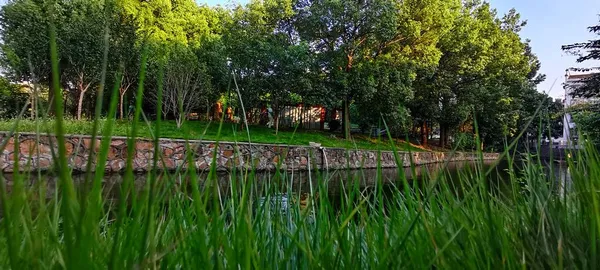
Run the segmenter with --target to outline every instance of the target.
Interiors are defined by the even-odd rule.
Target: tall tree
[[[123,6],[116,5],[111,13],[108,21],[110,34],[110,48],[108,68],[110,72],[116,75],[119,70],[121,73],[121,84],[119,88],[119,105],[118,114],[120,119],[124,119],[125,115],[124,110],[126,106],[125,102],[125,98],[131,89],[136,85],[140,59],[141,55],[141,42],[136,34],[137,29],[134,18],[126,13]]]
[[[231,55],[232,66],[241,79],[244,99],[251,105],[257,106],[261,102],[269,102],[274,111],[274,118],[276,133],[278,128],[280,109],[291,102],[298,101],[311,87],[309,76],[309,69],[311,62],[310,52],[307,44],[299,42],[291,23],[294,12],[290,1],[271,0],[269,1],[251,1],[245,8],[239,7],[235,11],[230,31],[226,36],[226,41],[229,46],[229,55]]]
[[[514,108],[515,97],[511,91],[520,87],[530,71],[529,58],[525,56],[525,45],[520,39],[517,32],[525,24],[518,19],[518,13],[511,11],[501,20],[496,18],[496,13],[488,4],[475,1],[464,3],[460,16],[456,18],[451,32],[443,37],[439,44],[439,48],[443,53],[438,66],[423,70],[417,81],[416,103],[412,106],[414,115],[420,115],[420,123],[423,131],[428,130],[425,124],[434,121],[439,122],[440,132],[440,147],[448,146],[450,134],[465,123],[473,123],[476,116],[483,137],[499,134],[504,134],[508,127],[513,128],[516,124],[517,112]]]
[[[60,32],[59,46],[63,61],[62,70],[65,88],[70,89],[74,94],[77,103],[76,118],[81,120],[82,116],[84,99],[88,91],[92,89],[98,85],[102,71],[104,44],[102,40],[105,28],[104,0],[72,0],[64,3],[65,11],[65,20],[62,28]]]
[[[28,81],[35,84],[40,84],[49,85],[51,71],[50,68],[50,63],[48,31],[48,22],[47,1],[43,0],[20,0],[18,1],[11,1],[2,7],[0,11],[0,35],[2,40],[1,49],[1,64],[9,79],[13,81]],[[56,17],[59,22],[62,15],[62,11],[59,5],[51,16]],[[53,91],[49,91],[50,95],[49,98],[52,99]],[[49,112],[52,113],[52,107]]]
[[[578,56],[577,62],[581,63],[596,60],[600,60],[600,38],[599,39],[591,40],[587,42],[578,43],[562,46],[563,50],[574,55]],[[583,84],[574,85],[573,94],[574,96],[590,98],[600,96],[600,72],[586,79],[581,83]],[[589,32],[595,34],[600,37],[600,23],[597,25],[588,27]],[[594,69],[581,69],[585,71],[600,70],[600,66]]]
[[[158,96],[156,91],[150,91],[149,95],[151,103],[157,104],[157,102],[162,102],[162,113],[166,116],[170,114],[174,116],[178,128],[180,128],[188,115],[193,110],[198,108],[201,104],[203,97],[209,96],[205,93],[210,89],[209,85],[210,81],[207,77],[204,67],[200,65],[196,56],[186,45],[179,45],[172,48],[165,66],[164,85],[163,99],[158,101]]]
[[[53,22],[56,28],[61,76],[61,85],[70,101],[71,110],[78,119],[82,117],[84,105],[91,89],[95,89],[99,82],[102,69],[104,45],[103,39],[106,25],[111,29],[111,56],[118,55],[125,55],[121,45],[129,43],[118,37],[126,33],[123,28],[115,27],[122,22],[117,18],[111,20],[104,16],[118,17],[117,10],[111,10],[111,15],[105,11],[105,3],[113,5],[113,1],[95,0],[50,1],[46,0],[15,0],[2,7],[2,14],[0,18],[2,25],[2,63],[9,76],[16,81],[26,81],[49,86],[50,70],[48,29],[49,17],[53,16]],[[52,13],[47,12],[52,4]]]
[[[441,53],[435,48],[440,36],[447,31],[454,17],[454,10],[458,5],[458,1],[420,1],[414,0],[400,1],[359,0],[355,1],[325,0],[305,0],[299,2],[296,7],[299,11],[298,26],[300,36],[309,42],[311,48],[319,57],[320,69],[327,77],[327,83],[332,95],[342,99],[344,135],[348,139],[350,135],[350,105],[353,101],[361,102],[356,98],[365,86],[371,86],[372,74],[364,72],[376,70],[369,68],[361,69],[362,65],[382,59],[393,66],[399,67],[408,60],[421,63],[436,63]]]

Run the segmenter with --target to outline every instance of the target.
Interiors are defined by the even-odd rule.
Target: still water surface
[[[456,188],[460,186],[459,175],[470,175],[475,178],[478,165],[472,162],[454,162],[446,164],[441,163],[425,165],[414,168],[390,169],[348,170],[297,172],[257,172],[254,177],[255,181],[254,189],[264,194],[267,185],[272,193],[275,185],[277,191],[284,194],[288,192],[299,194],[308,193],[317,189],[319,183],[325,183],[329,197],[337,197],[351,187],[358,186],[362,192],[373,190],[378,181],[382,182],[386,190],[391,190],[395,187],[403,187],[402,174],[411,183],[422,189],[432,182],[432,179],[441,179],[451,187]],[[504,161],[494,167],[492,162],[483,163],[483,172],[493,168],[490,174],[486,177],[492,187],[503,193],[512,191],[509,180],[508,166]],[[570,176],[566,164],[552,163],[554,164],[545,164],[544,171],[549,182],[559,182],[568,187],[570,183]],[[248,175],[243,172],[218,173],[215,180],[219,185],[219,194],[226,197],[230,192],[232,182],[239,183],[241,179],[249,179]],[[46,174],[41,176],[31,175],[27,177],[26,185],[31,188],[38,187],[42,184],[46,186],[46,198],[52,198],[57,187],[57,177]],[[110,200],[119,198],[119,189],[123,180],[123,175],[113,174],[104,176],[103,185],[103,193],[106,199]],[[171,173],[167,176],[163,175],[158,177],[159,182],[169,188],[185,190],[185,186],[189,184],[189,176]],[[143,191],[149,175],[135,175],[134,184],[138,192]],[[72,175],[78,189],[85,189],[86,174]],[[11,192],[14,175],[6,174],[3,176],[7,181],[7,190]],[[200,173],[199,178],[201,185],[206,183],[207,173]],[[520,174],[517,168],[516,175]],[[461,192],[457,188],[457,193]]]

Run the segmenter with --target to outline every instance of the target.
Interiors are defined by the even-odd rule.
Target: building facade
[[[565,79],[563,86],[565,95],[563,101],[565,113],[563,117],[563,135],[561,141],[561,145],[577,145],[578,137],[575,123],[572,117],[571,111],[577,107],[594,102],[598,102],[598,98],[593,98],[573,97],[572,95],[573,89],[577,88],[577,86],[582,84],[585,80],[599,73],[600,73],[600,69],[588,69],[584,70],[571,68],[566,70]]]

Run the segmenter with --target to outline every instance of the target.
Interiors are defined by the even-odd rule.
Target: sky
[[[589,33],[587,27],[598,24],[600,20],[600,0],[571,0],[567,1],[555,0],[489,0],[492,6],[498,10],[499,16],[508,12],[511,8],[515,8],[528,23],[521,33],[522,39],[530,39],[533,50],[540,60],[542,65],[540,72],[547,75],[547,80],[538,86],[538,91],[547,93],[554,98],[563,98],[564,92],[562,85],[566,69],[572,67],[600,67],[600,61],[581,63],[576,63],[576,57],[562,52],[561,47],[563,45],[586,41],[592,39],[598,39],[593,34]],[[232,3],[246,3],[248,0],[197,0],[198,3],[205,3],[211,5],[219,4],[225,6]]]
[[[564,92],[562,85],[566,69],[572,67],[600,67],[600,61],[579,63],[575,62],[577,57],[565,53],[560,50],[562,45],[570,44],[600,38],[588,32],[587,27],[600,24],[600,0],[572,0],[568,1],[550,0],[491,0],[491,5],[498,10],[498,14],[503,14],[514,7],[528,23],[521,33],[521,38],[530,39],[533,50],[540,60],[542,65],[540,72],[547,75],[547,80],[538,86],[538,91],[545,92],[555,98],[564,98]],[[555,80],[556,84],[552,87]]]

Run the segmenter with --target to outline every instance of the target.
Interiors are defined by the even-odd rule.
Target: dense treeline
[[[49,24],[56,26],[61,74],[60,80],[69,113],[77,118],[94,117],[96,96],[106,69],[106,86],[116,80],[115,74],[122,74],[120,92],[120,118],[127,114],[128,104],[133,100],[141,57],[146,50],[148,57],[148,75],[144,87],[144,107],[149,113],[155,107],[158,72],[165,72],[163,114],[181,121],[188,111],[207,110],[218,100],[227,95],[232,76],[236,76],[245,105],[252,108],[267,103],[277,112],[286,104],[318,104],[343,110],[344,136],[349,136],[351,122],[366,128],[385,120],[395,136],[416,135],[426,145],[432,130],[439,128],[441,146],[448,146],[450,136],[471,138],[477,122],[485,147],[501,147],[504,138],[512,138],[529,123],[532,133],[537,133],[538,125],[549,121],[531,120],[539,105],[555,119],[560,110],[547,96],[536,91],[536,87],[545,77],[537,73],[541,65],[527,42],[518,35],[525,23],[514,9],[501,17],[487,2],[451,0],[362,0],[358,1],[324,0],[274,0],[252,1],[245,6],[221,7],[199,6],[192,0],[15,0],[3,6],[0,15],[2,42],[1,62],[7,77],[14,82],[28,81],[44,89],[50,88]]]

